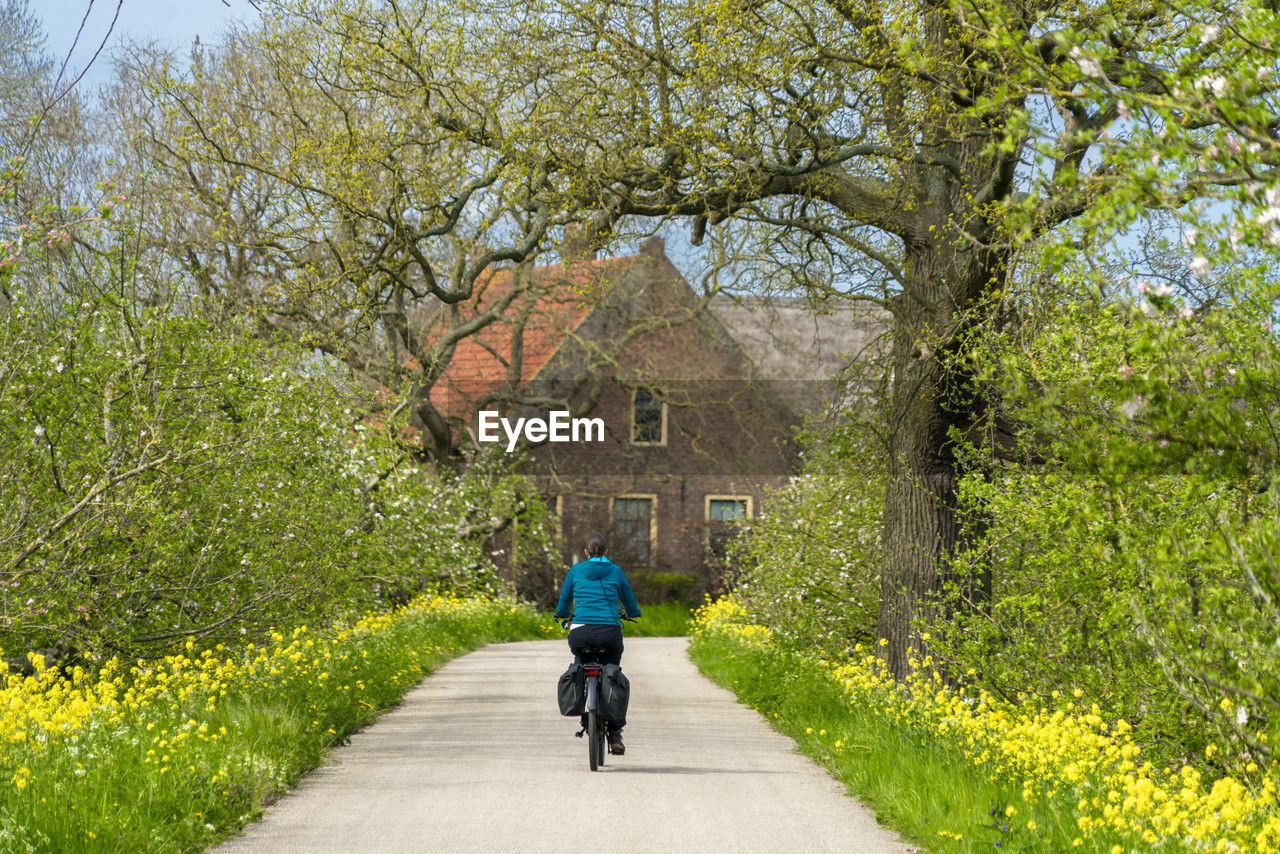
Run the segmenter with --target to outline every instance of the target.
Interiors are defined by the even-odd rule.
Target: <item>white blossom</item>
[[[1203,256],[1196,256],[1188,265],[1189,270],[1198,277],[1204,278],[1210,273],[1211,267],[1207,258]]]
[[[1082,73],[1089,77],[1102,78],[1103,74],[1101,63],[1096,59],[1087,56],[1081,51],[1079,47],[1073,47],[1070,51],[1070,56],[1076,63]]]
[[[1222,75],[1204,75],[1196,81],[1199,87],[1209,89],[1214,96],[1220,96],[1226,91],[1227,85],[1227,81]]]
[[[1200,43],[1203,45],[1212,41],[1219,35],[1219,28],[1215,25],[1207,25],[1202,28],[1200,38]]]

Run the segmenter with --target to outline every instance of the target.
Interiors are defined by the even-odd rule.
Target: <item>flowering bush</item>
[[[734,589],[737,600],[761,622],[771,627],[782,640],[839,651],[874,634],[878,597],[879,520],[882,510],[882,494],[862,480],[834,475],[814,474],[799,477],[771,497],[766,512],[731,545],[729,563],[739,569]]]
[[[750,613],[754,622],[769,626],[779,642],[820,649],[831,654],[846,654],[856,642],[874,637],[879,603],[884,499],[882,464],[871,424],[881,411],[862,395],[854,397],[832,424],[811,428],[804,438],[804,472],[766,499],[761,513],[730,542],[727,564],[735,569],[731,586],[735,600]],[[875,365],[864,365],[861,370],[873,374]]]
[[[389,597],[399,602],[426,588],[491,591],[500,587],[486,543],[491,532],[530,503],[527,482],[511,474],[510,462],[481,457],[459,476],[420,468],[397,434],[400,422],[371,419],[365,397],[336,365],[295,345],[261,338],[249,321],[213,323],[192,294],[153,273],[130,250],[129,201],[102,183],[100,213],[88,212],[46,228],[34,218],[14,224],[15,239],[0,242],[6,288],[0,307],[0,533],[0,645],[11,653],[46,649],[61,662],[97,667],[110,656],[159,655],[194,637],[204,641],[256,639],[265,626],[331,619]],[[550,541],[549,531],[530,522],[522,529],[531,551]],[[82,240],[107,247],[66,257]]]
[[[66,677],[33,655],[35,672],[27,677],[9,675],[0,691],[0,777],[7,789],[0,807],[0,850],[117,851],[198,849],[253,817],[263,804],[318,761],[323,751],[369,720],[442,661],[487,640],[559,635],[558,627],[540,625],[537,614],[508,600],[424,596],[393,612],[371,613],[348,624],[317,630],[305,626],[271,634],[268,643],[233,652],[220,645],[202,650],[189,641],[181,653],[130,665],[113,659],[96,672],[75,669]]]
[[[1012,420],[1022,425],[1017,454],[980,454],[961,490],[965,506],[985,520],[983,534],[956,565],[957,575],[988,573],[992,580],[990,601],[964,601],[957,589],[950,618],[934,627],[933,654],[953,674],[976,669],[984,686],[1007,697],[1023,693],[1047,700],[1052,692],[1080,686],[1109,713],[1132,723],[1149,747],[1171,759],[1216,745],[1218,769],[1237,770],[1269,755],[1280,731],[1270,720],[1280,692],[1280,671],[1272,644],[1279,624],[1274,609],[1277,496],[1272,473],[1280,451],[1273,427],[1274,400],[1280,387],[1280,355],[1269,326],[1265,287],[1240,295],[1230,310],[1206,310],[1184,317],[1185,302],[1163,288],[1140,283],[1130,304],[1097,296],[1029,306],[1025,318],[986,340],[987,381],[999,389]]]
[[[990,601],[951,603],[959,619],[937,627],[935,649],[953,671],[975,668],[988,687],[1012,696],[1022,690],[1041,697],[1074,682],[1173,756],[1217,746],[1219,768],[1240,769],[1273,750],[1259,729],[1280,703],[1276,555],[1276,396],[1280,388],[1280,356],[1275,333],[1280,235],[1280,149],[1274,133],[1280,53],[1275,5],[1247,0],[1218,20],[1206,3],[1167,7],[1171,29],[1144,54],[1114,39],[1114,21],[1105,13],[1053,34],[1054,51],[1015,34],[1001,12],[974,26],[993,55],[1010,56],[1010,75],[986,95],[991,105],[1045,90],[1045,79],[1058,79],[1098,133],[1090,167],[1054,168],[1052,179],[1089,187],[1090,201],[1072,225],[1025,246],[1018,272],[1001,295],[1002,319],[981,332],[968,365],[984,375],[986,393],[1005,410],[990,426],[1015,430],[1021,459],[984,449],[964,490],[970,510],[985,526],[961,569],[993,578]],[[1033,236],[1035,191],[1005,210],[1012,233]]]

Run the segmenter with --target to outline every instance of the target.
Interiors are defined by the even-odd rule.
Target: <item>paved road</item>
[[[759,715],[699,674],[686,656],[684,638],[628,638],[623,663],[633,686],[625,756],[609,758],[600,773],[588,770],[586,741],[574,738],[575,721],[558,716],[553,687],[570,658],[563,640],[494,645],[450,662],[410,692],[402,704],[359,733],[239,838],[216,849],[219,854],[318,854],[322,852],[540,852],[577,850],[607,852],[906,852],[914,850],[880,827],[867,809],[843,795],[840,785],[793,750],[791,741],[773,731]]]

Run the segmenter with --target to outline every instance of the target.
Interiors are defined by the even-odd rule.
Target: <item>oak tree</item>
[[[1206,27],[1228,27],[1232,14],[1205,3],[1192,17],[1166,4],[1123,2],[820,2],[809,4],[744,0],[715,3],[553,2],[512,15],[484,2],[453,8],[455,25],[430,36],[452,80],[521,80],[515,104],[488,100],[497,117],[480,122],[448,99],[433,103],[434,121],[527,163],[542,163],[559,186],[615,224],[629,217],[689,219],[695,242],[720,223],[749,222],[793,242],[797,253],[820,259],[851,295],[876,301],[893,316],[892,388],[887,405],[888,463],[879,631],[892,672],[906,675],[940,609],[940,591],[951,582],[978,586],[967,598],[981,599],[982,575],[952,578],[952,560],[982,530],[982,514],[961,514],[955,493],[964,469],[956,441],[981,439],[998,448],[1004,424],[969,369],[966,351],[971,334],[1001,320],[1006,291],[1020,252],[1095,208],[1125,179],[1110,136],[1131,117],[1132,103],[1185,87],[1186,68],[1209,56],[1200,37]],[[1129,197],[1129,204],[1178,208],[1213,183],[1243,181],[1239,175],[1173,173],[1153,192]],[[1221,113],[1199,111],[1200,128],[1222,121]],[[878,273],[860,280],[850,275],[871,265]]]

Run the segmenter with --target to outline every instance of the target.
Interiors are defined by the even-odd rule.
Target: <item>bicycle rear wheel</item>
[[[597,711],[592,709],[587,711],[588,719],[588,727],[589,763],[591,771],[596,771],[602,763],[601,740],[600,734],[601,722]]]

